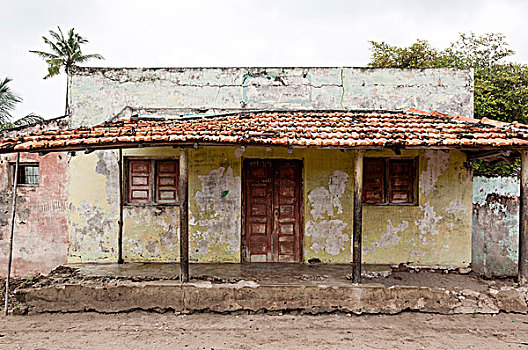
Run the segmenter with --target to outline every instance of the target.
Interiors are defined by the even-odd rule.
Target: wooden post
[[[356,151],[354,167],[354,187],[353,210],[353,257],[352,266],[353,264],[352,281],[355,283],[360,283],[361,281],[362,246],[362,200],[363,166],[363,150]]]
[[[118,258],[117,260],[118,264],[123,264],[124,260],[123,259],[122,248],[123,226],[123,211],[124,203],[123,168],[123,162],[122,149],[118,149],[118,165],[119,169],[118,173],[119,179],[119,211],[118,234]]]
[[[189,282],[189,246],[188,223],[188,151],[184,148],[180,148],[179,169],[179,195],[180,217],[180,277],[182,282]]]
[[[11,211],[11,224],[10,233],[9,250],[8,261],[7,274],[5,284],[5,315],[8,316],[8,311],[9,295],[10,289],[9,282],[10,278],[12,261],[13,249],[14,229],[15,225],[16,203],[17,188],[18,182],[18,174],[20,158],[20,153],[17,153],[17,155],[14,173],[13,184],[12,202]]]
[[[528,279],[528,151],[524,150],[521,153],[521,163],[520,186],[519,234],[518,268],[518,280],[519,284],[526,284]]]

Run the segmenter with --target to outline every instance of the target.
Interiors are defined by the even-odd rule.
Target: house
[[[473,76],[471,70],[442,69],[286,68],[201,68],[147,69],[79,68],[71,72],[69,127],[4,138],[0,145],[0,152],[39,152],[44,158],[59,152],[67,163],[64,171],[57,166],[58,177],[67,189],[56,205],[68,223],[52,229],[67,237],[67,262],[112,261],[172,261],[219,262],[302,262],[353,263],[355,278],[358,282],[361,263],[384,264],[408,263],[419,266],[465,267],[471,263],[472,207],[472,183],[471,160],[484,156],[515,156],[528,145],[528,126],[473,119]],[[15,257],[28,247],[18,246]],[[7,242],[3,233],[2,255]],[[65,241],[57,243],[64,252]],[[47,232],[45,224],[37,230]]]

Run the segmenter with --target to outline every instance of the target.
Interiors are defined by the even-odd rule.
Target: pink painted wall
[[[66,263],[68,248],[68,237],[67,216],[68,212],[67,197],[67,153],[51,153],[41,157],[37,154],[21,153],[21,163],[39,163],[39,186],[22,185],[18,189],[13,252],[13,265],[12,274],[18,276],[26,276],[38,273],[47,273],[57,266]],[[0,155],[0,274],[6,276],[9,247],[12,189],[12,185],[9,177],[11,164],[17,159],[15,154]]]

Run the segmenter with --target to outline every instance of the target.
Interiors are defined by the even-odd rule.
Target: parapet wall
[[[135,109],[171,109],[172,114],[206,114],[240,110],[314,110],[334,109],[361,110],[404,110],[413,107],[423,110],[435,110],[445,113],[473,117],[473,71],[465,69],[386,69],[336,67],[332,68],[78,68],[73,71],[69,80],[70,90],[71,126],[92,125],[111,119],[128,107]]]

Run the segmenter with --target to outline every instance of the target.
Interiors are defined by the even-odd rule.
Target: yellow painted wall
[[[206,262],[210,261],[239,262],[242,223],[241,186],[241,166],[244,158],[275,158],[303,160],[304,224],[303,259],[318,258],[323,262],[346,263],[351,261],[353,174],[354,151],[295,149],[290,153],[284,148],[242,147],[201,147],[189,150],[190,257],[192,261]],[[419,265],[466,265],[471,259],[471,201],[472,185],[470,172],[464,165],[465,155],[457,151],[402,151],[401,157],[419,157],[419,183],[418,204],[410,206],[382,206],[364,205],[363,220],[363,260],[367,263],[393,263],[408,262]],[[117,240],[117,193],[106,189],[117,181],[117,171],[105,176],[100,174],[102,158],[113,169],[111,156],[102,157],[95,154],[75,156],[70,162],[70,199],[74,209],[71,214],[70,261],[114,260]],[[177,261],[179,252],[178,234],[179,230],[178,207],[126,206],[124,212],[123,254],[126,261]],[[171,147],[125,150],[123,156],[178,157],[178,150]],[[97,229],[85,229],[95,222],[88,212],[104,217]],[[396,157],[392,151],[371,151],[364,156],[383,156]],[[92,187],[84,185],[89,180]]]
[[[399,263],[403,262],[418,265],[464,266],[471,262],[472,198],[472,179],[470,170],[464,165],[466,157],[462,152],[454,151],[428,150],[424,151],[402,151],[401,157],[419,157],[418,182],[418,204],[411,206],[385,206],[363,205],[363,260],[368,263]],[[383,156],[396,157],[392,151],[382,151],[378,152],[367,152],[364,156]]]
[[[99,151],[87,155],[80,153],[74,156],[70,153],[68,157],[69,165],[67,169],[68,179],[68,198],[69,216],[68,223],[69,239],[68,262],[95,261],[114,261],[117,256],[117,241],[119,210],[119,202],[113,199],[117,195],[117,158],[113,151]],[[112,169],[105,166],[113,161],[116,167]],[[106,173],[114,173],[114,176],[107,176]]]
[[[125,261],[175,261],[179,259],[179,206],[166,206],[124,205],[123,247],[123,257]],[[177,158],[179,155],[179,150],[171,147],[152,147],[154,148],[130,149],[123,150],[123,157],[171,158]]]
[[[192,257],[199,261],[220,261],[239,262],[241,258],[240,247],[242,222],[241,215],[241,166],[244,158],[302,159],[304,164],[303,174],[304,180],[303,188],[305,200],[303,206],[305,230],[304,241],[304,261],[316,256],[324,261],[341,262],[350,262],[350,239],[352,228],[348,213],[352,212],[352,189],[349,169],[352,165],[353,153],[336,150],[322,150],[294,149],[289,154],[286,148],[267,148],[247,147],[244,151],[239,147],[204,147],[190,151],[190,204],[191,218],[190,229]],[[343,183],[338,189],[336,183]],[[228,190],[226,197],[221,196]]]

